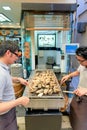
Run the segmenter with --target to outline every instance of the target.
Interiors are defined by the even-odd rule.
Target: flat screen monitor
[[[38,47],[41,48],[55,48],[56,46],[56,34],[38,34]]]
[[[65,53],[69,55],[75,55],[76,50],[79,46],[79,44],[77,43],[75,44],[73,43],[69,44],[66,44],[65,47]]]

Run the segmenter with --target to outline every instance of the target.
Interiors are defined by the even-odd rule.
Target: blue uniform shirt
[[[9,71],[9,67],[7,65],[0,62],[0,101],[3,102],[7,102],[15,99],[14,90],[12,82],[12,79]]]

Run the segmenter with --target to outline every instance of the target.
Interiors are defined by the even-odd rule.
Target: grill
[[[33,70],[29,78],[29,87],[26,87],[24,94],[26,96],[30,98],[30,101],[28,105],[27,104],[27,108],[36,109],[43,109],[45,110],[52,109],[50,110],[54,109],[58,109],[62,107],[64,107],[65,101],[61,88],[55,75],[53,71],[52,70],[35,70],[34,72]],[[32,88],[33,83],[32,85],[34,78],[35,80],[35,76],[37,73],[41,73],[46,72],[44,71],[48,71],[47,72],[52,74],[55,79],[55,80],[57,84],[57,86],[59,90],[59,92],[55,93],[50,94],[52,95],[47,94],[43,95],[40,96],[35,93],[32,93],[30,89],[31,88]]]

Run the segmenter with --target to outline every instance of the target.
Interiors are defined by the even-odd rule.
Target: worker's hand
[[[29,84],[28,81],[22,78],[18,78],[18,79],[20,82],[22,84],[26,86]]]
[[[80,87],[76,89],[76,91],[75,89],[73,93],[79,96],[82,96],[87,94],[87,88]]]
[[[18,105],[21,105],[26,106],[29,102],[29,98],[24,96],[21,97],[17,99],[16,98]]]
[[[71,77],[68,75],[67,75],[65,76],[61,79],[61,85]]]

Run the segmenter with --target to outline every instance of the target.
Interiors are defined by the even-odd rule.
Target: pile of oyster
[[[49,95],[58,94],[60,91],[59,85],[57,80],[53,72],[54,71],[48,70],[44,70],[46,71],[37,71],[34,76],[31,82],[31,85],[29,87],[31,93],[38,96]]]

